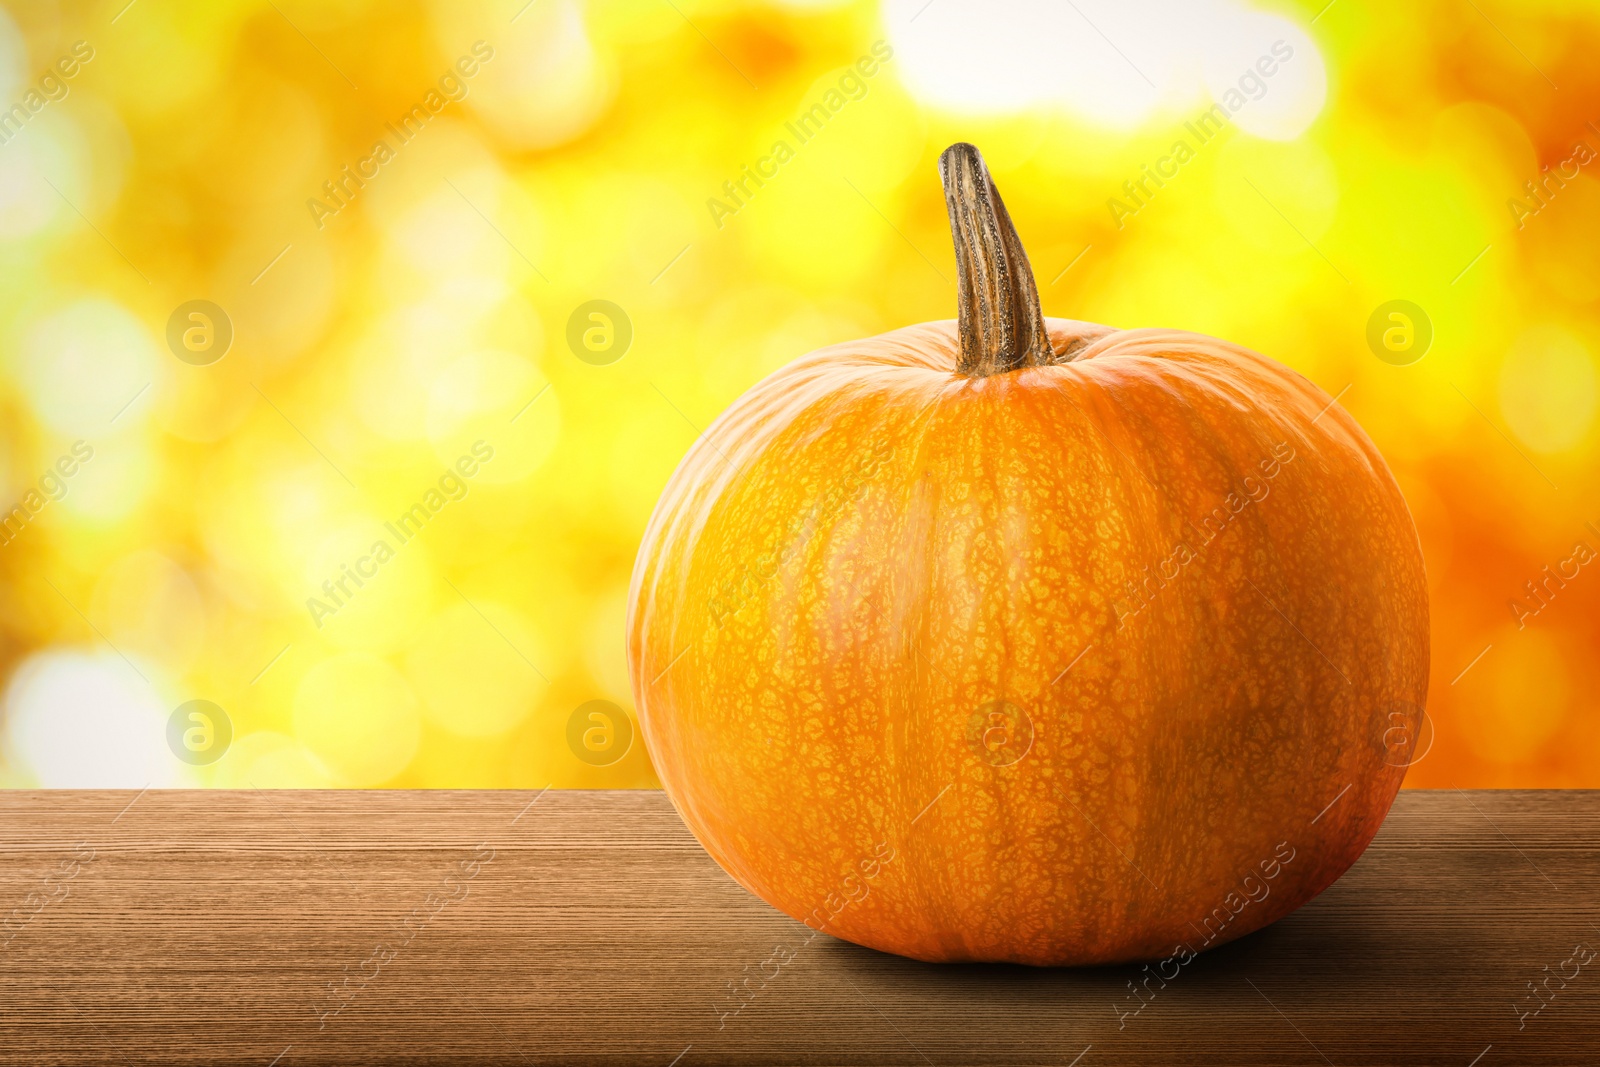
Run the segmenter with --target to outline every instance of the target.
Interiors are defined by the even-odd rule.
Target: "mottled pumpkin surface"
[[[1078,964],[1170,957],[1182,944],[1197,952],[1273,922],[1320,892],[1351,865],[1375,834],[1401,783],[1427,690],[1428,620],[1422,557],[1408,510],[1381,456],[1352,418],[1315,385],[1272,360],[1218,339],[1169,330],[1130,331],[1052,318],[1047,329],[1060,362],[972,379],[956,374],[956,324],[936,322],[822,350],[790,364],[746,393],[694,444],[657,505],[635,568],[628,641],[642,734],[668,793],[707,851],[742,885],[783,911],[846,940],[919,959]]]

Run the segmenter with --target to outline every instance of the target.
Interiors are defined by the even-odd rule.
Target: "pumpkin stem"
[[[960,340],[959,374],[979,377],[1053,362],[1053,352],[1046,332],[1034,276],[1019,237],[977,147],[967,143],[955,143],[940,156],[940,167],[958,268],[958,320]]]

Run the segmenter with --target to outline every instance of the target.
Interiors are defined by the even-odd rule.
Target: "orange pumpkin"
[[[1420,545],[1400,491],[1370,439],[1321,389],[1277,362],[1222,340],[1168,329],[1123,330],[1042,316],[1028,260],[976,148],[956,144],[940,158],[960,272],[960,317],[819,350],[754,385],[694,445],[670,481],[649,524],[632,577],[629,659],[643,735],[666,791],[707,851],[741,884],[782,911],[844,940],[919,959],[1071,964],[1186,957],[1280,919],[1340,877],[1373,838],[1400,785],[1419,725],[1428,677],[1428,610]]]

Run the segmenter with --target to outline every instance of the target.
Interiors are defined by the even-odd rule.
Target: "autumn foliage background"
[[[1599,11],[1557,2],[1103,3],[747,0],[112,2],[10,4],[0,22],[0,107],[22,102],[27,118],[0,148],[0,507],[40,490],[42,504],[0,548],[1,783],[12,785],[647,786],[655,782],[641,745],[601,768],[577,758],[567,738],[574,708],[601,699],[631,710],[622,639],[626,587],[640,533],[661,486],[698,431],[760,376],[814,347],[954,314],[953,258],[934,160],[956,139],[982,147],[1032,256],[1048,315],[1214,333],[1275,356],[1341,398],[1387,456],[1419,525],[1434,605],[1430,728],[1408,786],[1600,786],[1600,568],[1577,558],[1600,550],[1596,356],[1600,344]],[[334,615],[317,618],[307,604],[480,440],[495,453]],[[1244,108],[1129,215],[1111,206],[1277,40],[1295,53]],[[209,766],[179,762],[165,740],[169,713],[189,699],[213,700],[232,720],[232,747]],[[168,318],[191,299],[223,307],[235,336],[220,362],[191,366],[168,350]],[[615,302],[632,321],[631,347],[606,366],[579,360],[566,339],[573,309],[595,298]],[[1423,308],[1435,335],[1422,359],[1394,366],[1368,348],[1368,317],[1395,298]],[[888,58],[804,145],[783,132],[881,41]],[[408,141],[386,132],[481,43],[492,52]],[[383,138],[392,155],[334,213],[307,206]],[[787,136],[794,154],[731,206],[725,189]],[[59,84],[42,82],[80,41],[93,53]],[[56,468],[80,441],[93,458]]]

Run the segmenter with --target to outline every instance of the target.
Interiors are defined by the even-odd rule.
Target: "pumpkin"
[[[779,910],[846,941],[926,961],[1003,961],[1047,965],[1186,959],[1283,917],[1339,878],[1371,841],[1395,796],[1417,736],[1428,676],[1428,609],[1419,538],[1386,463],[1354,420],[1317,386],[1273,360],[1217,338],[1166,329],[1122,329],[1043,316],[1028,258],[977,149],[958,143],[940,158],[959,274],[959,316],[813,352],[754,385],[695,442],[670,480],[646,529],[633,576],[628,631],[631,676],[643,736],[665,790],[700,843],[735,880]]]

